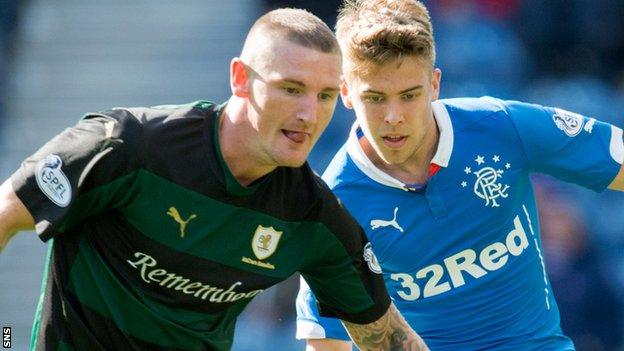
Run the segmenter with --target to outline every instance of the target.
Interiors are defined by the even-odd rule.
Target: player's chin
[[[395,165],[404,163],[407,159],[408,158],[405,154],[404,152],[397,152],[396,150],[388,151],[386,149],[386,152],[382,152],[379,156],[386,164]]]
[[[282,155],[278,158],[278,162],[280,166],[284,167],[288,167],[297,168],[303,166],[307,159],[309,152],[298,152],[296,153],[289,153],[286,155]]]

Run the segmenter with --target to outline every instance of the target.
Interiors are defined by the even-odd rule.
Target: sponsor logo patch
[[[37,164],[35,178],[40,189],[52,202],[61,207],[67,207],[71,201],[72,193],[70,182],[64,173],[61,168],[63,164],[62,159],[57,155],[51,154]]]
[[[166,270],[159,266],[157,260],[153,257],[147,254],[140,252],[134,252],[134,259],[130,259],[125,262],[137,270],[142,280],[148,284],[158,285],[172,292],[187,295],[191,295],[199,299],[208,301],[212,303],[232,303],[242,299],[250,299],[262,292],[262,289],[256,290],[245,290],[242,282],[238,281],[227,287],[211,285],[201,281],[194,281],[190,278]]]
[[[513,228],[502,241],[493,243],[481,249],[468,248],[451,255],[436,263],[419,269],[413,272],[397,273],[392,273],[389,278],[398,283],[393,286],[398,296],[403,300],[412,301],[435,296],[463,286],[469,282],[483,277],[505,267],[511,258],[521,256],[530,245],[529,239],[519,217],[518,215],[513,219]]]
[[[373,272],[377,274],[381,274],[382,270],[378,261],[372,249],[371,243],[367,243],[364,248],[364,251],[363,256],[368,265],[369,269]]]
[[[166,214],[173,218],[173,220],[177,222],[179,224],[180,228],[180,238],[184,239],[185,235],[186,228],[189,222],[197,217],[197,215],[196,214],[192,214],[185,220],[183,220],[179,212],[176,208],[176,207],[171,206],[166,213]]]
[[[377,228],[387,227],[389,226],[394,228],[398,230],[402,233],[404,232],[403,228],[401,227],[397,221],[397,215],[399,208],[395,206],[394,211],[394,217],[391,219],[393,220],[374,219],[370,221],[370,225],[372,230],[379,229]]]
[[[555,107],[555,113],[553,116],[553,120],[559,129],[565,132],[566,135],[573,137],[579,134],[583,126],[583,118],[581,115],[561,109]],[[587,132],[591,132],[591,130]]]

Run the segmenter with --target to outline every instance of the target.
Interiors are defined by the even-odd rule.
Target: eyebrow
[[[305,84],[302,82],[297,80],[291,79],[284,79],[281,81],[297,85],[301,87],[305,87]]]
[[[424,86],[420,85],[416,85],[418,86],[411,87],[399,92],[399,94],[402,94],[416,90],[422,90]],[[362,92],[363,94],[367,93],[371,93],[376,94],[385,95],[385,93],[369,89]]]
[[[291,79],[284,79],[283,82],[294,84],[302,88],[304,88],[307,86],[302,82],[297,80]],[[322,91],[327,92],[335,92],[339,91],[339,88],[327,87],[322,90]]]

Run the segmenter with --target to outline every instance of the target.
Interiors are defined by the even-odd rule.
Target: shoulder
[[[506,114],[506,106],[504,101],[502,100],[490,97],[482,97],[480,98],[457,98],[440,100],[448,113],[453,125],[453,129],[457,132],[467,129],[475,124],[479,123],[493,115],[500,114]]]
[[[283,185],[284,190],[290,194],[289,198],[298,199],[295,201],[301,201],[300,205],[304,203],[310,204],[314,207],[319,207],[324,204],[331,201],[334,197],[330,189],[327,184],[306,162],[303,166],[295,168],[285,167],[281,168],[281,173],[279,183]],[[317,211],[304,210],[311,216],[314,212],[318,215]]]
[[[347,143],[341,147],[327,167],[322,176],[322,178],[332,190],[335,194],[339,190],[367,178],[365,174],[358,168],[351,158],[347,150]]]
[[[191,102],[193,103],[177,105],[164,105],[149,107],[118,107],[98,114],[112,117],[128,125],[132,125],[137,126],[142,129],[145,135],[157,134],[165,130],[179,130],[183,132],[185,126],[191,126],[204,121],[209,117],[213,116],[218,107],[215,103],[204,101]]]
[[[130,141],[137,146],[139,142],[146,153],[152,150],[159,153],[169,150],[173,152],[182,152],[178,148],[186,146],[193,147],[198,146],[206,135],[204,130],[208,127],[206,122],[213,122],[218,107],[216,104],[204,101],[178,105],[165,105],[150,107],[119,107],[106,111],[88,114],[83,118],[96,118],[101,115],[114,119],[119,125],[124,140]]]
[[[506,100],[486,96],[478,98],[464,98],[444,99],[440,101],[445,107],[449,114],[455,133],[460,132],[471,128],[476,125],[481,124],[488,125],[494,123],[492,127],[501,128],[505,125],[511,126],[521,121],[534,121],[530,119],[536,115],[549,114],[549,109],[543,106],[519,101]],[[499,124],[502,120],[506,120],[504,124]]]
[[[354,228],[357,224],[338,199],[328,184],[306,164],[304,166],[297,168],[284,169],[283,179],[280,180],[281,183],[291,185],[284,188],[289,194],[286,201],[295,201],[287,207],[293,207],[301,215],[303,220],[316,222],[321,224],[335,234],[341,233],[346,231],[352,234]]]

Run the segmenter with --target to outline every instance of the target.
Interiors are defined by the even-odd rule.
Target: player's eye
[[[293,87],[284,87],[282,88],[287,94],[292,95],[298,95],[301,93],[301,89]]]
[[[416,94],[412,93],[406,93],[401,95],[401,99],[404,101],[409,101],[413,100],[416,96]]]
[[[364,96],[363,99],[366,102],[376,104],[376,103],[380,103],[384,101],[384,97],[380,95],[366,95],[368,96]]]
[[[319,93],[318,95],[318,99],[321,101],[330,101],[334,99],[335,95],[336,94],[326,93]]]

